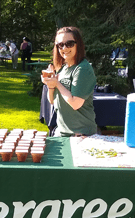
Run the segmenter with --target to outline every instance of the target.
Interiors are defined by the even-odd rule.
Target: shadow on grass
[[[5,110],[6,109],[21,110],[25,110],[39,112],[40,114],[40,99],[39,97],[35,97],[29,96],[28,91],[29,93],[32,89],[32,83],[30,86],[27,82],[29,77],[23,74],[27,73],[25,74],[32,72],[27,70],[27,65],[26,67],[26,71],[22,71],[22,63],[20,55],[18,61],[18,66],[17,70],[14,70],[12,66],[12,62],[10,59],[6,65],[2,63],[0,63],[0,110],[1,112]],[[39,51],[32,54],[32,60],[37,59],[50,59],[50,53],[45,51]]]
[[[22,111],[22,110],[33,111],[37,112],[40,111],[40,103],[39,98],[37,103],[37,98],[33,97],[31,97],[26,93],[21,93],[23,92],[17,93],[10,93],[10,95],[8,91],[2,91],[4,92],[0,92],[0,100],[1,98],[0,103],[1,113],[5,111],[5,109],[13,109],[17,110]]]
[[[23,75],[22,76],[21,67],[21,63],[18,64],[18,68],[16,71],[12,69],[12,63],[9,63],[8,68],[6,68],[2,66],[0,66],[0,109],[1,113],[6,109],[24,110],[33,111],[37,112],[40,111],[40,99],[36,97],[30,97],[28,94],[32,87],[26,83],[27,78],[28,80],[27,76]]]
[[[8,62],[6,66],[2,64],[0,64],[0,72],[6,74],[12,72],[12,73],[21,72],[22,70],[22,63],[20,62],[18,62],[18,66],[16,70],[14,68],[13,70],[12,63],[10,60],[9,64]],[[1,77],[1,73],[0,75]]]

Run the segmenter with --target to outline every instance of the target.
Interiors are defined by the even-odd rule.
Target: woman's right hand
[[[41,74],[41,81],[49,87],[47,88],[55,88],[57,85],[58,79],[58,75],[55,74],[55,70],[53,64],[49,64],[48,68],[45,70],[50,71],[54,72],[53,73],[53,76],[52,74],[50,78],[46,77],[43,77]]]
[[[58,75],[51,75],[53,76],[49,78],[47,77],[43,77],[41,74],[41,81],[49,87],[47,88],[53,88],[57,87],[58,81]]]

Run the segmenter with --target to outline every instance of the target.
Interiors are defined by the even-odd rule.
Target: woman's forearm
[[[79,97],[73,96],[72,96],[71,92],[64,87],[57,79],[52,77],[53,78],[43,78],[43,82],[48,86],[48,99],[51,104],[53,104],[54,98],[53,96],[54,92],[54,88],[57,88],[61,94],[64,100],[75,110],[79,109],[84,103],[85,100]]]
[[[53,96],[55,88],[48,88],[48,92],[47,95],[48,101],[51,103],[49,104],[53,104],[54,100],[54,97]]]
[[[71,92],[64,87],[59,81],[57,84],[57,88],[61,94],[64,100],[75,110],[79,109],[83,104],[85,100],[79,97],[73,96],[72,96]]]

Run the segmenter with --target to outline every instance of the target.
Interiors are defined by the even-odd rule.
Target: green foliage
[[[1,1],[0,6],[0,41],[5,41],[6,39],[7,38],[16,42],[19,49],[21,43],[24,36],[27,36],[32,42],[34,51],[35,50],[42,48],[40,47],[45,47],[52,39],[55,29],[55,23],[54,21],[50,21],[48,17],[48,11],[52,8],[52,4],[49,0],[44,1],[38,0],[30,0],[32,1],[26,0],[15,1],[9,0],[4,0],[6,1]]]
[[[27,35],[32,41],[34,49],[40,49],[50,52],[53,46],[49,44],[54,40],[56,29],[65,26],[69,26],[71,25],[79,27],[82,31],[82,35],[84,40],[86,51],[86,57],[92,65],[97,75],[110,75],[115,72],[114,67],[109,60],[109,57],[113,49],[118,47],[122,48],[127,47],[129,54],[126,65],[128,65],[129,71],[128,75],[129,77],[128,85],[130,86],[130,92],[132,89],[132,80],[135,76],[135,5],[135,1],[131,0],[112,0],[106,1],[96,0],[92,1],[84,0],[70,0],[66,1],[60,0],[44,0],[46,1],[38,0],[22,0],[18,1],[6,0],[1,0],[0,5],[0,40],[5,40],[7,37],[16,41],[19,48],[23,36]]]
[[[103,75],[112,74],[116,71],[112,65],[111,61],[109,61],[109,57],[113,49],[118,47],[122,48],[125,47],[128,49],[129,55],[126,65],[128,65],[129,70],[127,83],[130,87],[129,90],[132,91],[132,80],[135,75],[135,39],[135,2],[131,0],[128,1],[124,0],[117,0],[103,1],[97,0],[93,1],[81,0],[74,0],[66,1],[58,0],[53,2],[53,7],[49,13],[49,14],[52,19],[56,18],[57,26],[75,25],[81,29],[83,37],[85,43],[86,53],[87,59],[91,62],[94,69],[97,75]]]
[[[31,67],[33,66],[33,69],[32,69],[28,72],[23,75],[27,76],[26,79],[26,84],[30,85],[31,88],[30,89],[28,92],[29,95],[32,96],[39,97],[39,99],[41,98],[43,83],[41,81],[41,71],[44,69],[46,69],[52,58],[51,53],[52,52],[46,51],[38,51],[34,53],[33,54],[33,60],[38,61],[40,58],[41,65],[35,65],[31,65]]]
[[[42,91],[43,83],[41,81],[41,74],[42,70],[47,68],[48,64],[45,64],[45,65],[41,67],[37,67],[29,73],[23,74],[29,77],[28,78],[26,81],[27,84],[32,85],[32,89],[27,93],[31,96],[35,96],[40,98],[41,100]]]
[[[114,65],[112,65],[112,61],[109,57],[108,55],[105,55],[100,58],[100,62],[98,62],[95,68],[95,71],[96,75],[113,75],[116,71],[116,69]]]
[[[44,48],[44,50],[50,53],[51,52],[52,53],[54,45],[54,43],[50,43],[49,45]]]
[[[126,97],[128,96],[126,95],[130,93],[129,83],[128,85],[128,79],[124,77],[118,76],[115,74],[113,75],[97,75],[97,85],[101,86],[105,86],[103,85],[108,84],[112,86],[112,91],[120,94]]]

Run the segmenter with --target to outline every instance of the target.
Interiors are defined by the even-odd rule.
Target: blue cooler
[[[127,96],[127,100],[126,111],[125,126],[124,140],[125,144],[129,146],[130,147],[135,147],[135,93],[133,93],[128,95]]]

